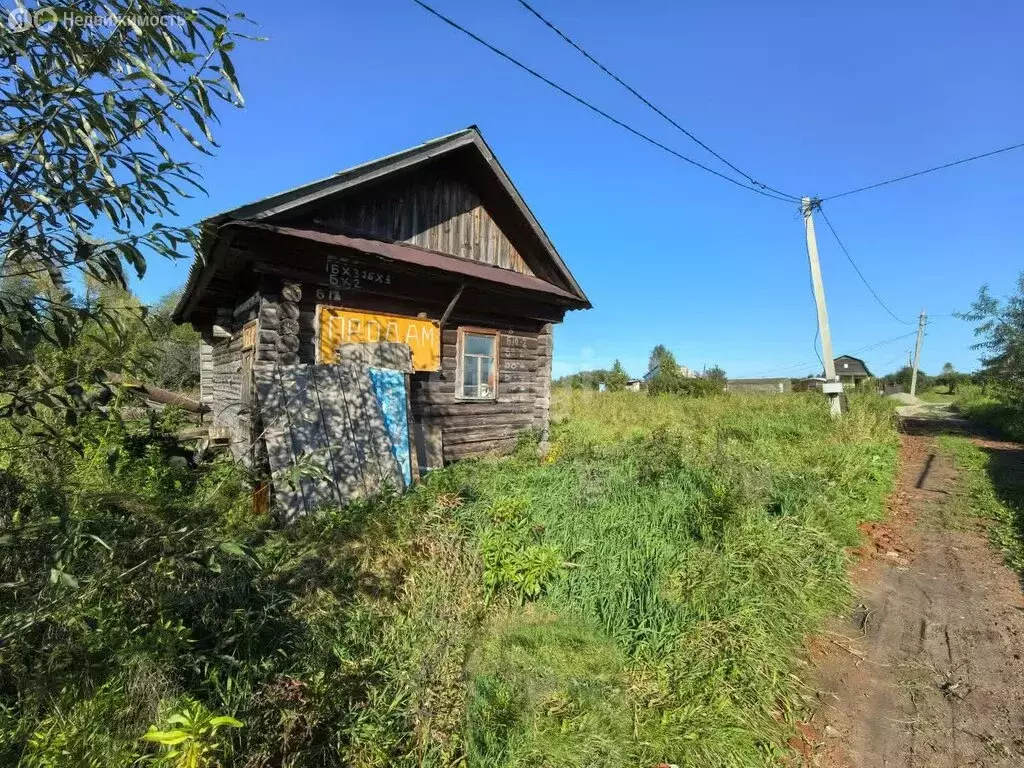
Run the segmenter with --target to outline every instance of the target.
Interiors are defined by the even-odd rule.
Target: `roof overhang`
[[[543,252],[554,271],[553,277],[561,286],[545,280],[537,281],[563,291],[575,299],[578,308],[590,308],[591,304],[539,223],[476,127],[472,126],[466,129],[346,170],[325,178],[216,215],[202,222],[199,253],[191,268],[184,290],[174,312],[174,319],[185,321],[195,305],[196,294],[201,292],[205,275],[216,268],[217,255],[222,249],[219,243],[229,223],[261,223],[281,227],[304,212],[315,209],[330,197],[431,162],[443,157],[459,154],[488,171],[487,176],[497,182],[496,194],[505,195],[517,210],[528,234]],[[382,246],[401,245],[375,240],[365,240]],[[306,238],[312,236],[314,230],[304,230]]]
[[[229,238],[241,230],[260,231],[309,243],[347,249],[380,259],[504,287],[548,296],[576,308],[584,308],[584,303],[574,294],[536,277],[493,266],[405,243],[389,242],[315,230],[286,227],[257,222],[238,221],[225,224],[221,229]]]

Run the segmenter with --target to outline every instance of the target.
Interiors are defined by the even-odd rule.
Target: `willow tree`
[[[86,323],[97,323],[116,337],[121,325],[117,311],[89,301],[77,287],[87,280],[125,288],[130,273],[143,276],[148,258],[176,258],[193,254],[197,233],[190,227],[167,224],[177,214],[176,203],[203,191],[196,160],[217,146],[212,131],[219,107],[243,105],[231,53],[242,34],[243,17],[159,0],[83,0],[69,10],[19,6],[0,22],[0,283],[0,415],[36,415],[37,409],[74,408],[80,388],[101,379],[103,373],[83,367],[72,379],[49,375],[33,362],[33,349],[39,342],[68,348]]]

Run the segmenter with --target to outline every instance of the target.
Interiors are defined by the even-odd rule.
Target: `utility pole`
[[[919,326],[917,335],[915,352],[913,360],[913,367],[910,394],[916,396],[916,389],[921,348],[924,330],[926,323],[926,311],[923,309],[920,314],[919,319]]]
[[[814,205],[809,197],[803,197],[802,202],[802,210],[805,226],[806,247],[808,255],[822,348],[825,379],[823,390],[829,400],[831,415],[835,418],[840,416],[841,412],[840,396],[843,390],[836,374],[824,290],[821,273],[812,214]]]

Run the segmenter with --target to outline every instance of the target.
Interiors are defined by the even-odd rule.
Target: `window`
[[[460,399],[484,400],[497,398],[497,387],[498,337],[497,332],[483,329],[459,329],[456,396]]]

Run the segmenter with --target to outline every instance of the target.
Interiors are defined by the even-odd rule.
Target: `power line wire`
[[[916,336],[917,331],[913,331],[882,341],[863,347],[858,348],[852,351],[858,353],[868,351],[911,336]]]
[[[881,298],[868,281],[860,269],[828,218],[823,208],[819,202],[817,206],[818,210],[829,229],[856,273],[872,295],[878,304],[895,320],[900,323],[907,325],[913,325],[913,323],[902,319],[895,314]]]
[[[816,322],[816,328],[814,340],[812,344],[813,352],[814,350],[819,363],[824,371],[825,365],[821,354],[818,350],[820,334],[820,328]]]
[[[1017,149],[1024,148],[1024,142],[972,156],[923,170],[850,190],[823,198],[822,201],[833,200],[894,183],[977,160]]]
[[[469,37],[492,52],[558,91],[569,98],[641,139],[690,164],[740,187],[770,198],[791,204],[794,200],[763,189],[746,184],[711,168],[674,150],[645,133],[620,120],[578,95],[572,92],[493,45],[421,0],[412,0],[419,6],[445,23]]]
[[[859,354],[909,337],[916,336],[916,331],[912,331],[901,335],[851,350],[846,354]],[[769,373],[785,371],[813,366],[816,361],[807,361],[764,371],[758,378],[764,377]]]
[[[608,76],[673,126],[716,158],[756,187],[774,192],[797,202],[800,198],[772,187],[759,181],[739,168],[722,156],[642,95],[633,87],[625,82],[542,14],[526,0],[517,0],[521,5],[534,16]]]

